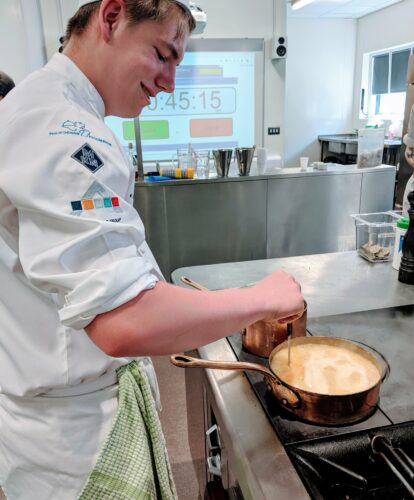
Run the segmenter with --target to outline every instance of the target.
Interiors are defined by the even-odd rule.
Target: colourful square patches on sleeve
[[[103,208],[104,204],[103,199],[99,198],[96,198],[92,201],[94,201],[95,208],[98,209]]]
[[[82,201],[82,205],[84,210],[89,210],[94,209],[94,203],[92,199],[83,199]]]
[[[82,209],[82,205],[81,201],[73,201],[71,202],[72,210],[75,211],[81,211]]]
[[[105,208],[109,208],[112,207],[112,203],[111,198],[104,198],[104,206]]]
[[[112,197],[112,203],[113,207],[119,207],[119,198],[117,197]]]

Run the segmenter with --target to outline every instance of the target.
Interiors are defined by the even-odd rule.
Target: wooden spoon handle
[[[185,276],[181,276],[181,281],[187,285],[188,285],[198,290],[203,291],[208,291],[208,288],[205,287],[189,278]]]

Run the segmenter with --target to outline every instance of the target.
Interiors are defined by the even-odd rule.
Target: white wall
[[[16,0],[0,0],[0,70],[5,72],[17,83],[23,79],[29,72],[29,67],[28,56],[26,52],[26,41],[22,14],[20,2]]]
[[[324,134],[342,133],[352,131],[352,115],[354,68],[357,27],[356,21],[352,19],[339,19],[295,18],[289,17],[287,22],[288,46],[286,77],[285,138],[285,167],[299,167],[299,156],[307,156],[312,161],[320,161],[320,147],[317,136]]]
[[[270,156],[277,154],[283,156],[283,134],[276,136],[267,136],[267,127],[281,127],[283,132],[284,111],[285,67],[285,61],[272,62],[270,56],[270,42],[273,36],[274,29],[281,33],[285,34],[286,26],[286,0],[260,0],[255,2],[251,0],[197,0],[196,3],[207,12],[208,18],[207,27],[202,37],[207,38],[263,38],[266,42],[265,62],[264,117],[264,145],[269,151]]]
[[[4,71],[10,75],[16,83],[20,82],[30,72],[43,66],[46,61],[46,55],[44,43],[43,30],[39,0],[0,0],[0,70]]]
[[[353,123],[355,128],[365,125],[365,120],[359,120],[359,114],[361,81],[362,59],[364,53],[384,49],[414,41],[414,0],[404,0],[404,1],[393,5],[380,11],[366,16],[358,20],[357,31],[357,43],[356,48],[355,71],[353,113]]]
[[[47,58],[50,59],[55,52],[59,49],[59,38],[64,35],[67,21],[76,11],[78,4],[78,0],[40,0],[43,22],[47,54]]]

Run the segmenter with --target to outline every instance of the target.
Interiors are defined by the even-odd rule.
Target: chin
[[[119,111],[115,113],[116,112],[107,114],[106,116],[110,115],[121,118],[129,119],[133,119],[139,116],[142,110],[141,107],[139,110],[135,112],[129,111]]]
[[[109,111],[112,111],[106,114],[116,116],[122,118],[134,118],[141,114],[142,111],[146,105],[139,104],[135,103],[131,105],[128,105],[124,102],[123,104]]]

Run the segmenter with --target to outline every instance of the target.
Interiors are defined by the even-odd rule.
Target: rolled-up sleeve
[[[144,254],[146,244],[143,238],[143,234],[137,227],[120,223],[116,224],[98,219],[83,219],[76,217],[60,217],[23,210],[20,213],[20,233],[21,249],[20,256],[24,271],[31,284],[40,290],[56,295],[61,320],[65,325],[78,329],[83,328],[93,320],[97,314],[109,311],[127,302],[135,297],[142,291],[153,287],[161,276]]]

